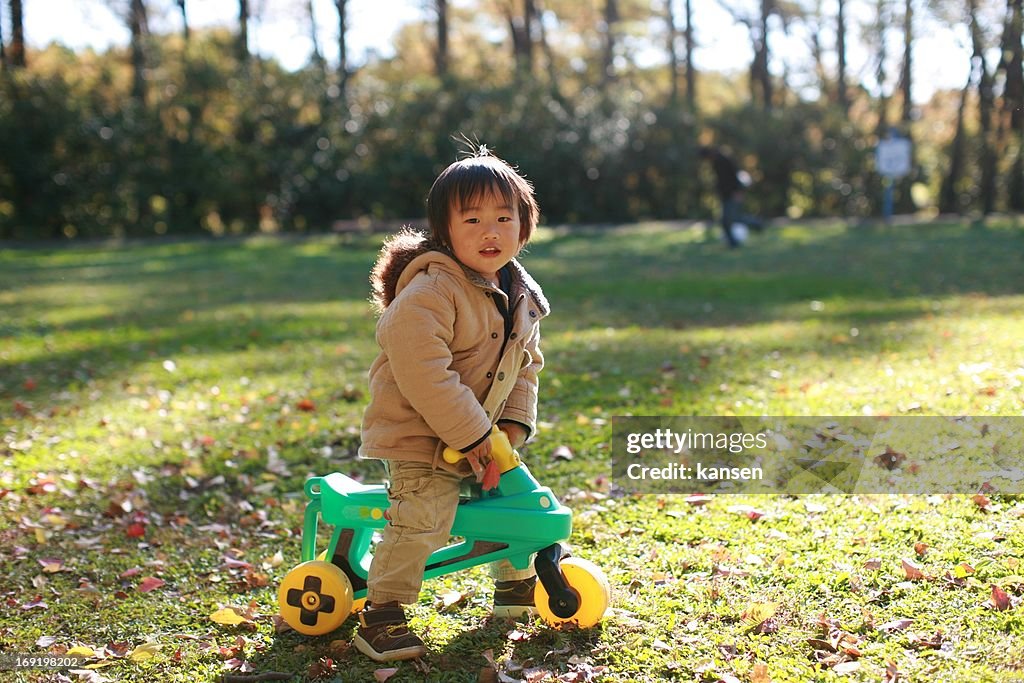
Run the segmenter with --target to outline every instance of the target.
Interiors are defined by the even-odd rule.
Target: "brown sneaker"
[[[493,607],[492,612],[494,616],[510,618],[531,617],[537,614],[534,597],[534,590],[536,582],[536,576],[521,580],[507,581],[496,581],[493,599]]]
[[[409,630],[403,608],[398,602],[389,602],[376,605],[369,605],[359,613],[360,625],[354,638],[353,643],[358,650],[377,662],[385,662],[418,658],[427,654],[423,641]]]

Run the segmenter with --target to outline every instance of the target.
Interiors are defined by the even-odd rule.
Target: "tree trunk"
[[[757,27],[752,31],[753,37],[754,58],[751,67],[751,86],[754,102],[760,97],[762,106],[766,111],[772,109],[773,97],[773,87],[769,70],[770,53],[768,41],[768,19],[774,8],[774,0],[761,0],[761,11]]]
[[[878,50],[876,74],[876,81],[879,89],[878,102],[878,117],[876,127],[876,134],[880,139],[886,137],[889,128],[888,115],[888,96],[885,91],[885,83],[887,72],[886,26],[888,25],[888,18],[886,10],[886,0],[876,0],[876,28],[878,32],[874,38],[878,41],[876,46]]]
[[[335,6],[337,11],[339,24],[339,62],[338,66],[339,90],[339,96],[343,102],[347,100],[347,87],[349,76],[346,41],[347,25],[347,0],[335,0]]]
[[[538,0],[534,0],[538,18],[538,32],[540,45],[546,61],[551,94],[564,108],[566,104],[561,91],[560,82],[560,78],[554,54],[547,38],[547,34],[543,19],[545,11],[543,6],[538,4]]]
[[[7,60],[6,47],[3,32],[3,23],[2,19],[3,15],[3,6],[1,1],[0,3],[0,69],[5,69],[7,66]]]
[[[619,19],[617,0],[605,0],[603,17],[604,33],[604,47],[602,59],[602,85],[608,85],[614,78],[614,62],[616,42],[615,27]]]
[[[11,67],[18,68],[24,68],[26,64],[23,21],[23,9],[21,0],[10,0],[9,4],[11,28],[11,42],[8,57],[8,62]]]
[[[311,60],[321,75],[326,75],[326,62],[319,44],[318,30],[314,8],[313,4],[313,0],[307,0],[306,5],[306,11],[309,21],[310,37],[312,45],[312,49]]]
[[[972,87],[974,75],[972,71],[967,82],[962,90],[958,109],[955,133],[951,146],[948,171],[943,180],[939,195],[939,213],[960,213],[961,209],[957,188],[963,171],[964,161],[964,123],[968,94]]]
[[[979,193],[982,215],[986,216],[994,211],[996,196],[996,158],[992,142],[992,119],[994,107],[993,78],[989,72],[985,56],[986,48],[982,31],[977,18],[978,0],[969,0],[970,26],[973,52],[972,63],[978,72],[977,81],[979,114],[980,156],[981,176]]]
[[[837,100],[843,111],[848,113],[850,104],[846,78],[847,61],[846,44],[845,0],[838,0],[836,45],[838,66],[837,81]]]
[[[131,0],[129,11],[130,44],[133,75],[132,97],[141,103],[144,103],[146,94],[145,53],[143,42],[145,36],[148,32],[148,22],[146,8],[144,0]]]
[[[239,0],[239,31],[237,47],[238,60],[243,63],[247,62],[250,55],[248,48],[248,25],[250,14],[249,0]]]
[[[449,20],[448,5],[448,0],[436,0],[437,24],[437,44],[435,58],[435,68],[436,74],[440,79],[444,80],[448,74],[449,56],[448,24]]]
[[[1010,209],[1018,212],[1024,210],[1024,140],[1024,62],[1024,47],[1022,47],[1022,34],[1024,30],[1024,0],[1008,0],[1008,23],[1004,38],[1003,54],[1006,65],[1006,80],[1004,92],[1004,110],[1008,119],[1009,133],[1012,143],[1007,148],[1015,148],[1016,156],[1013,162],[1007,184]]]
[[[684,32],[687,88],[686,98],[688,106],[691,112],[696,112],[696,71],[693,62],[693,53],[695,49],[693,32],[692,11],[691,0],[685,0],[685,6],[686,24]]]
[[[903,99],[901,121],[908,125],[912,118],[913,103],[912,98],[912,53],[913,31],[913,0],[905,0],[904,23],[903,29],[904,37],[904,48],[901,78],[901,89]]]
[[[183,38],[187,46],[190,39],[190,29],[187,17],[186,0],[176,0],[178,6],[181,14],[183,25]]]
[[[670,101],[673,108],[677,105],[679,92],[679,60],[676,46],[677,30],[673,8],[673,0],[666,0],[666,7],[667,41],[666,45],[668,58],[670,83]]]

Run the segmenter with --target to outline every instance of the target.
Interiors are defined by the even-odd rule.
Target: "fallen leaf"
[[[881,568],[882,562],[880,558],[872,558],[864,563],[864,568],[871,571],[876,571]]]
[[[312,412],[316,411],[316,405],[312,400],[307,398],[299,401],[296,405],[297,409],[301,411],[308,412]]]
[[[130,538],[139,538],[145,536],[145,525],[139,522],[135,522],[128,525],[124,533]]]
[[[766,664],[759,662],[753,665],[750,676],[750,683],[771,683],[771,679],[768,673],[768,669]]]
[[[65,568],[62,560],[58,559],[48,559],[39,559],[38,561],[41,566],[44,573],[57,573],[65,570]]]
[[[713,500],[713,496],[708,494],[693,494],[688,496],[683,500],[691,506],[701,506],[706,504]]]
[[[145,577],[140,584],[138,588],[139,592],[146,593],[161,587],[167,583],[163,580],[155,577]]]
[[[396,668],[384,668],[382,669],[378,669],[374,671],[374,676],[375,680],[379,683],[383,683],[396,673],[397,673],[398,669]]]
[[[87,658],[92,658],[97,656],[95,650],[87,646],[76,646],[69,649],[65,654],[71,656]]]
[[[133,662],[139,662],[147,660],[155,656],[163,646],[158,643],[145,643],[133,649],[128,656],[128,659]]]
[[[887,622],[877,627],[880,630],[887,631],[902,630],[907,628],[913,623],[913,619],[900,619]]]
[[[907,579],[912,581],[917,580],[921,580],[927,578],[921,570],[919,566],[912,562],[906,559],[902,559],[902,566]]]
[[[899,467],[906,458],[906,454],[896,451],[887,445],[885,452],[875,457],[874,462],[879,466],[885,469],[893,470]]]
[[[975,494],[972,498],[972,500],[977,506],[983,510],[986,510],[990,507],[991,503],[990,499],[985,495],[981,493]]]
[[[44,648],[48,648],[57,641],[57,636],[41,636],[35,643],[37,647]]]
[[[220,624],[233,626],[252,621],[251,619],[246,616],[237,607],[224,607],[211,614],[209,617],[211,621]]]
[[[840,674],[845,674],[857,672],[860,668],[860,663],[856,661],[849,662],[842,662],[833,667],[833,671]]]
[[[924,556],[928,552],[929,546],[928,544],[921,542],[915,542],[914,547],[915,552],[919,557]]]
[[[990,604],[998,611],[1004,611],[1010,609],[1011,603],[1009,595],[998,586],[994,584],[991,584],[991,595]]]
[[[552,459],[568,461],[574,459],[574,453],[570,448],[564,445],[557,446],[552,453]]]

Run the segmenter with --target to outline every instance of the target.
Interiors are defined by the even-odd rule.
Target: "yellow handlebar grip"
[[[517,452],[512,447],[506,434],[497,427],[493,425],[490,437],[492,448],[491,455],[498,464],[500,472],[504,473],[518,466],[521,462]],[[451,447],[446,447],[443,453],[444,460],[450,464],[454,464],[465,457],[465,454]]]

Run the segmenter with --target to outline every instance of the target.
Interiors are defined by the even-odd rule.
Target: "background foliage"
[[[915,173],[898,187],[899,210],[932,209],[978,213],[1021,209],[1021,7],[1017,0],[846,0],[825,11],[822,3],[726,0],[718,3],[749,29],[755,57],[749,74],[697,73],[685,56],[694,47],[683,18],[686,0],[646,3],[624,0],[427,3],[422,20],[406,24],[395,39],[395,56],[329,64],[316,52],[305,67],[293,72],[248,50],[244,28],[159,33],[147,31],[147,12],[172,13],[186,2],[136,1],[110,5],[133,28],[131,45],[99,54],[54,46],[26,55],[7,30],[0,93],[0,238],[46,238],[326,230],[340,222],[419,218],[428,183],[457,153],[452,135],[473,135],[519,165],[536,184],[547,223],[711,216],[710,186],[694,156],[697,145],[713,142],[730,146],[757,181],[750,208],[771,216],[867,216],[878,212],[882,183],[872,168],[878,136],[893,127],[915,139]],[[914,105],[910,77],[905,74],[917,36],[949,25],[969,29],[974,49],[971,76],[961,93],[938,92],[927,105]],[[871,75],[837,71],[840,44],[822,45],[819,33],[838,33],[838,9],[864,18],[847,26],[848,40],[869,51]],[[9,0],[22,13],[41,10],[41,3]],[[808,50],[792,50],[794,35],[808,36]],[[438,39],[443,16],[446,23],[444,47]],[[349,2],[336,2],[342,17]]]

